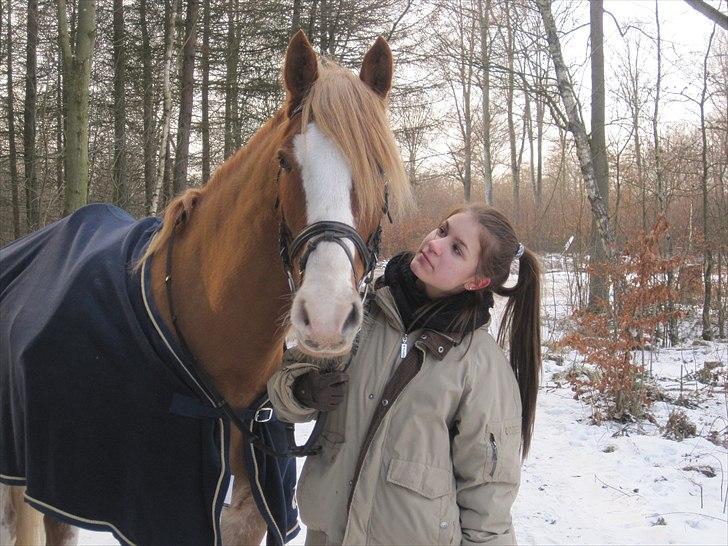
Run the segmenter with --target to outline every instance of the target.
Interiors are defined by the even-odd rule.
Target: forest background
[[[728,164],[728,36],[724,1],[672,0],[551,1],[547,0],[263,0],[252,2],[241,0],[1,0],[0,9],[0,243],[5,243],[55,220],[86,202],[110,201],[139,216],[159,213],[174,194],[204,182],[281,104],[280,66],[287,42],[295,29],[303,28],[319,52],[356,70],[366,49],[379,34],[388,39],[396,61],[396,82],[390,100],[392,122],[418,203],[417,212],[386,228],[384,257],[413,244],[452,206],[467,199],[492,204],[511,217],[524,244],[538,252],[568,254],[575,269],[588,272],[589,281],[577,284],[573,305],[594,310],[611,297],[612,283],[593,268],[616,260],[629,243],[648,235],[660,217],[668,222],[658,244],[660,257],[672,261],[659,278],[677,295],[667,298],[669,314],[681,305],[702,308],[703,338],[725,337],[725,284],[728,208],[725,181]],[[676,341],[677,327],[663,337]]]

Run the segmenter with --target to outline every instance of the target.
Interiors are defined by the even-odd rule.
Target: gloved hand
[[[292,387],[293,395],[304,406],[324,411],[331,411],[337,407],[343,399],[346,390],[349,377],[344,371],[333,370],[326,372],[310,371],[301,375],[294,380]]]

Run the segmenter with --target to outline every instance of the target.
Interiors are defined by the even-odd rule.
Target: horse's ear
[[[288,94],[287,109],[290,118],[298,108],[318,76],[317,57],[303,30],[299,30],[290,41],[287,49],[284,68],[284,82]]]
[[[376,93],[383,98],[386,98],[391,88],[393,72],[393,61],[391,51],[386,40],[380,36],[366,54],[363,61],[360,73],[360,79],[365,83]]]

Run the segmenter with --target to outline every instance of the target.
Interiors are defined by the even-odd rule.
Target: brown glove
[[[331,411],[337,407],[343,399],[346,389],[349,377],[345,372],[333,370],[321,373],[317,371],[310,371],[303,374],[295,379],[292,386],[292,390],[295,397],[302,405],[323,411]]]

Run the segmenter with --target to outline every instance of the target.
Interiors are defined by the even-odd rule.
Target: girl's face
[[[481,227],[471,213],[465,211],[451,216],[442,224],[426,236],[411,263],[411,270],[424,285],[428,297],[434,299],[458,293],[464,290],[477,290],[485,287],[490,283],[490,279],[477,278],[476,271],[481,250],[480,239]]]

